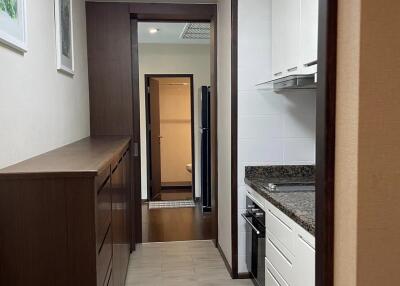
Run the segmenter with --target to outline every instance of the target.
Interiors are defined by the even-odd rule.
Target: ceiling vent
[[[210,24],[208,23],[188,23],[184,28],[182,33],[180,37],[183,39],[204,40],[209,40],[210,38]]]

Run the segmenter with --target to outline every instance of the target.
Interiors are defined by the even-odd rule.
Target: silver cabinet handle
[[[247,217],[245,214],[241,214],[241,215],[245,221],[249,224],[256,233],[258,236],[260,233],[260,232],[251,222]]]
[[[306,67],[312,66],[317,64],[317,60],[313,60],[315,61],[312,61],[303,65]]]
[[[279,73],[275,73],[274,76],[277,76],[282,75],[282,72],[277,72]]]
[[[299,67],[295,67],[287,69],[288,72],[296,71],[298,68]]]

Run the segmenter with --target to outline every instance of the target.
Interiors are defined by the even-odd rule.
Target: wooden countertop
[[[111,164],[114,159],[128,148],[131,139],[127,136],[98,136],[94,137],[89,137],[76,142],[48,152],[0,170],[0,180],[5,179],[25,177],[58,176],[96,176],[105,168]]]

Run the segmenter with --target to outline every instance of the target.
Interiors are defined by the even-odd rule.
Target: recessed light
[[[150,28],[149,31],[150,34],[155,34],[159,32],[161,30],[157,28]]]

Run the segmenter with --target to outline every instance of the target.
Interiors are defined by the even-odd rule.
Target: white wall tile
[[[245,210],[246,208],[246,188],[245,186],[241,186],[240,188],[239,186],[238,197],[238,210]]]
[[[238,247],[238,255],[245,255],[246,253],[246,232],[239,232]]]
[[[280,114],[272,114],[274,115],[254,116],[245,116],[239,117],[238,124],[238,139],[260,139],[281,138],[283,134],[284,123]]]
[[[239,116],[252,116],[274,114],[280,114],[286,109],[285,104],[285,99],[281,96],[272,92],[273,91],[257,89],[254,86],[254,90],[238,91],[238,110]]]
[[[238,147],[238,162],[283,162],[283,140],[281,139],[260,140],[256,139],[240,139]]]
[[[292,162],[304,161],[315,162],[315,142],[314,138],[297,138],[291,139],[287,138],[289,139],[285,139],[284,146],[284,162],[289,165],[294,163]]]
[[[245,255],[242,255],[238,256],[238,272],[241,273],[245,273],[249,272],[247,268],[246,261],[246,257]]]

